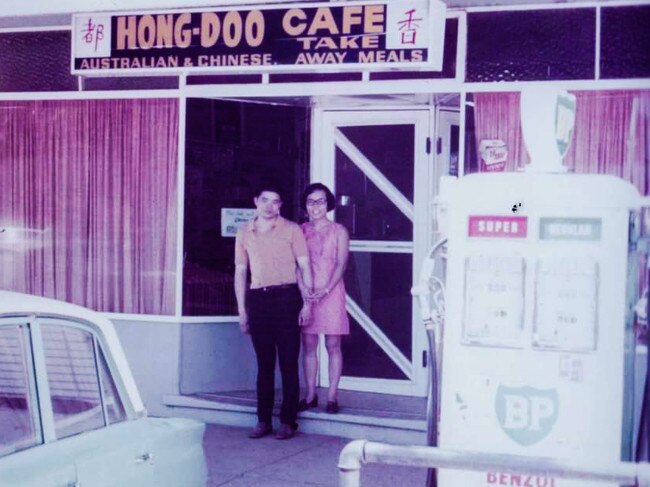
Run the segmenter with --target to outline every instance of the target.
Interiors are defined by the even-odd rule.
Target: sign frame
[[[409,71],[424,70],[442,70],[445,28],[445,22],[447,17],[446,6],[441,0],[411,0],[399,4],[402,9],[418,3],[428,10],[421,23],[428,36],[426,47],[400,50],[405,51],[426,50],[426,61],[364,62],[350,62],[327,64],[270,64],[211,66],[184,65],[189,55],[171,66],[99,67],[100,60],[107,59],[110,64],[118,65],[117,61],[134,57],[130,51],[123,49],[129,56],[123,57],[113,52],[110,38],[113,19],[124,17],[152,16],[180,14],[199,14],[235,12],[272,11],[287,12],[292,9],[309,9],[326,8],[330,10],[337,9],[384,5],[383,31],[377,35],[386,39],[392,4],[394,10],[398,4],[390,0],[361,0],[341,3],[319,2],[280,4],[263,4],[177,9],[83,13],[72,15],[72,43],[70,55],[71,73],[75,75],[92,76],[131,75],[135,76],[157,74],[161,75],[184,74],[200,75],[238,73],[299,72],[317,72],[382,71],[408,68]],[[182,46],[160,47],[152,46],[143,51],[142,60],[161,58],[168,55],[168,49],[180,50]],[[99,41],[104,43],[99,47],[102,56],[78,55],[89,41],[94,41],[96,53]],[[194,28],[189,31],[191,44],[186,47],[199,48],[193,45],[195,37],[200,37],[201,31]],[[75,62],[85,60],[99,60],[88,68],[77,67]],[[398,51],[385,46],[368,52]],[[242,51],[237,49],[239,45],[233,47],[232,54],[241,55]],[[104,35],[106,22],[110,22],[108,32]],[[90,29],[101,25],[101,32]],[[318,35],[317,40],[329,36]]]

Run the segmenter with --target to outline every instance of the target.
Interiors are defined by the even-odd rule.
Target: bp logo
[[[558,395],[555,389],[542,390],[527,386],[518,388],[499,386],[496,393],[495,410],[501,427],[511,439],[523,446],[528,446],[539,442],[549,434],[556,423],[558,412]]]

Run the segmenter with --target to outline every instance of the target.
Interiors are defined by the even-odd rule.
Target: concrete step
[[[299,431],[355,439],[365,439],[406,444],[425,444],[426,438],[425,399],[421,398],[406,398],[380,394],[341,392],[338,399],[342,410],[337,414],[329,414],[324,411],[324,405],[298,414]],[[163,399],[164,404],[172,409],[172,415],[197,419],[210,423],[237,426],[254,426],[256,422],[256,403],[253,391],[235,391],[237,392],[185,395],[166,395]],[[275,414],[279,414],[279,403],[276,401]],[[323,393],[319,398],[326,397]]]

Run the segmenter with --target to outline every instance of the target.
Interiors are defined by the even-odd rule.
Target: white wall
[[[172,410],[163,405],[161,397],[165,394],[178,394],[179,389],[180,349],[180,324],[174,323],[150,323],[138,321],[131,321],[113,320],[114,324],[144,403],[150,415],[155,416],[169,416]]]

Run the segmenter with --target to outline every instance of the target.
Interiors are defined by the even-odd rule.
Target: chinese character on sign
[[[406,18],[398,23],[400,25],[399,29],[401,32],[401,44],[416,44],[416,39],[417,31],[420,26],[417,22],[423,20],[421,17],[414,17],[416,10],[412,9],[405,12]]]
[[[104,24],[93,24],[92,18],[88,18],[88,23],[81,32],[83,33],[82,40],[86,43],[91,45],[94,41],[94,48],[97,52],[97,47],[99,42],[104,38]]]

